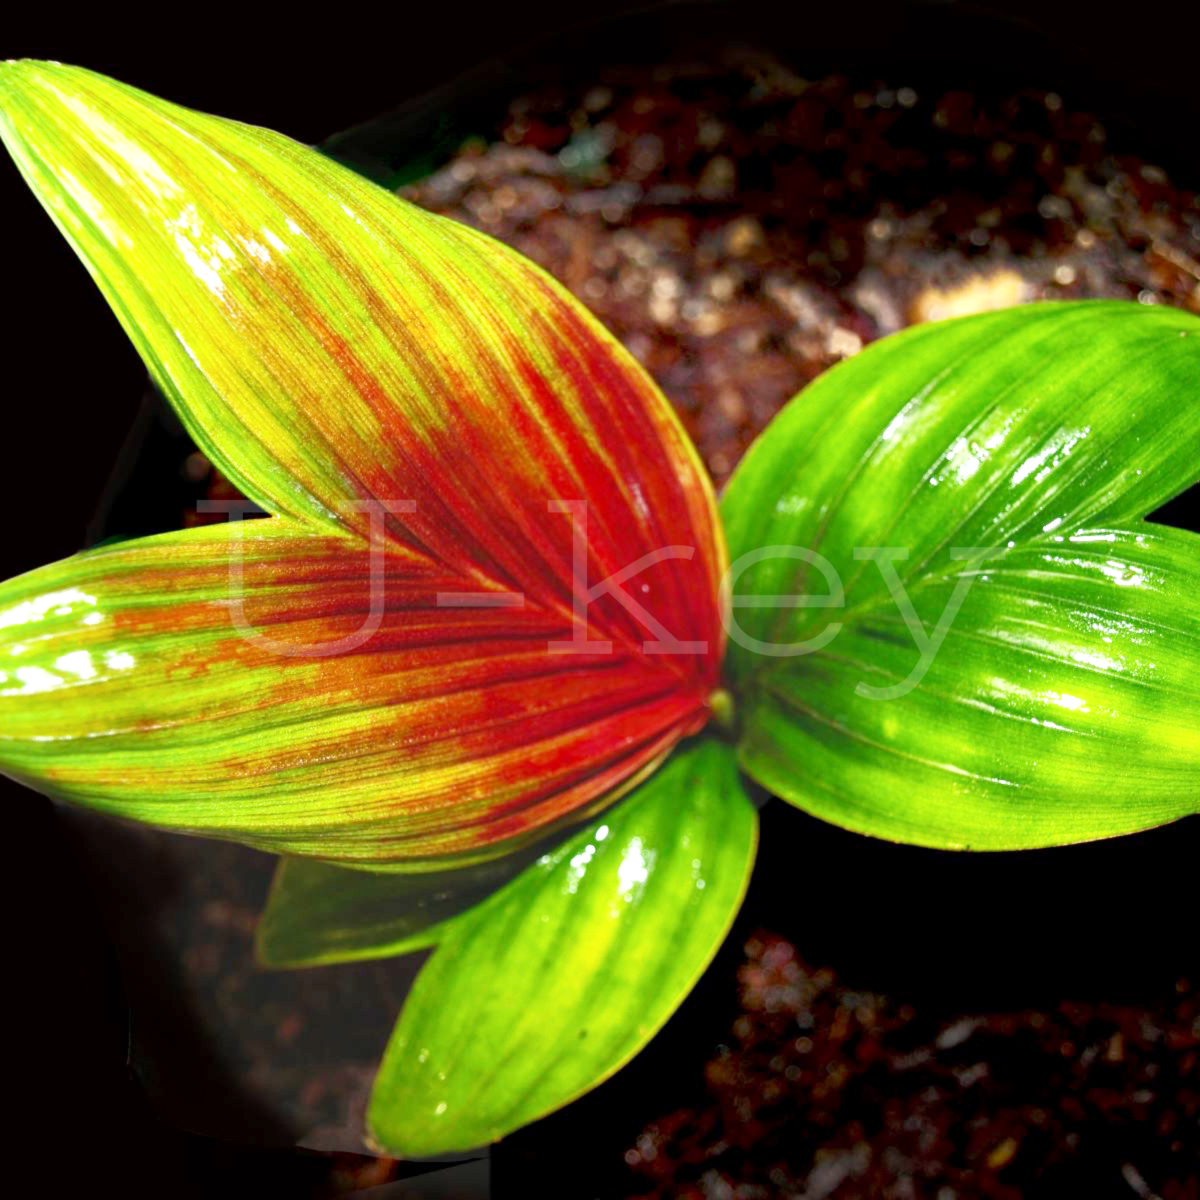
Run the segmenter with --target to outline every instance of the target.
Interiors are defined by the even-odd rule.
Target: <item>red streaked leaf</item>
[[[466,226],[421,211],[325,157],[274,133],[186,110],[83,69],[21,61],[0,66],[0,129],[24,175],[99,283],[160,384],[202,445],[246,492],[273,512],[366,534],[371,503],[412,502],[413,512],[390,514],[390,536],[459,573],[463,590],[517,591],[569,612],[574,568],[572,518],[558,502],[585,502],[589,584],[594,586],[662,547],[683,546],[693,554],[637,576],[634,598],[683,642],[706,641],[718,652],[722,635],[713,597],[724,565],[711,489],[674,412],[641,368],[565,290],[527,260]],[[645,625],[609,594],[592,604],[593,637],[646,641]],[[696,665],[671,655],[663,669],[693,677]]]
[[[704,724],[724,645],[716,595],[725,555],[710,485],[672,410],[642,369],[563,289],[521,257],[472,230],[421,211],[279,134],[182,109],[85,70],[40,62],[0,64],[0,131],[25,177],[92,274],[161,386],[209,456],[279,520],[246,533],[246,620],[271,641],[237,632],[224,594],[228,533],[161,538],[71,560],[4,586],[0,624],[0,766],[34,786],[114,813],[292,852],[378,865],[497,853],[537,830],[586,812],[635,783],[680,737]],[[368,575],[378,521],[388,602],[379,628],[357,636],[370,614]],[[326,642],[337,653],[294,653],[296,645]],[[64,592],[92,599],[52,604]]]
[[[305,533],[279,519],[191,530],[93,551],[0,585],[0,764],[5,772],[58,796],[165,827],[233,838],[271,850],[377,865],[417,866],[433,856],[484,857],[597,804],[650,768],[676,740],[705,722],[704,700],[680,691],[651,658],[615,646],[612,655],[551,655],[546,644],[570,636],[569,622],[537,610],[439,608],[436,595],[453,580],[410,554],[379,554],[378,627],[358,646],[355,641],[373,624],[370,551],[344,536]],[[242,586],[230,592],[230,548],[241,558]]]

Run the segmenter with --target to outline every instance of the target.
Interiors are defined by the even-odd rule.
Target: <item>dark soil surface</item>
[[[829,969],[806,962],[790,941],[763,932],[748,939],[739,979],[742,1012],[733,1023],[730,1037],[706,1066],[707,1098],[649,1123],[625,1158],[646,1181],[646,1195],[681,1198],[725,1196],[732,1200],[786,1196],[992,1196],[1121,1194],[1188,1197],[1197,1195],[1197,1125],[1200,1120],[1200,996],[1185,978],[1155,1006],[1067,1001],[1052,1009],[973,1013],[945,1022],[931,1038],[915,1007],[895,998],[849,989]]]
[[[988,96],[925,90],[910,80],[804,79],[768,55],[748,50],[720,52],[716,64],[684,61],[655,70],[616,68],[580,82],[552,84],[513,103],[496,143],[470,145],[442,170],[405,192],[412,200],[498,236],[544,266],[591,308],[645,365],[679,409],[718,484],[778,408],[820,372],[875,338],[923,320],[1037,299],[1117,297],[1200,309],[1200,199],[1173,185],[1161,168],[1112,151],[1099,118],[1072,110],[1056,93],[1024,92]]]
[[[1053,853],[972,858],[884,845],[834,830],[772,801],[764,812],[764,857],[737,928],[697,992],[643,1056],[593,1095],[501,1144],[493,1158],[495,1196],[764,1198],[769,1197],[1200,1196],[1200,1015],[1193,879],[1198,822],[1113,843]],[[1054,93],[967,94],[928,90],[916,79],[808,81],[765,54],[748,51],[656,69],[619,69],[551,83],[514,102],[497,128],[406,194],[424,206],[468,221],[521,249],[561,279],[627,344],[674,400],[719,484],[766,422],[806,381],[874,339],[915,321],[1046,297],[1115,296],[1200,309],[1200,202],[1157,167],[1112,150],[1102,123]],[[79,815],[70,817],[119,950],[132,1021],[133,1064],[163,1120],[226,1138],[356,1151],[370,1076],[419,959],[274,975],[255,969],[249,944],[273,864],[250,850],[135,831]],[[154,423],[141,460],[169,464],[178,500],[227,490],[183,439]],[[310,1194],[329,1195],[396,1177],[397,1165],[343,1154],[317,1171]],[[109,532],[124,530],[120,502],[109,509]]]

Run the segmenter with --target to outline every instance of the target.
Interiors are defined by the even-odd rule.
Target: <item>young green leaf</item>
[[[688,992],[720,945],[740,905],[753,862],[758,818],[741,784],[733,752],[725,743],[703,741],[683,747],[654,778],[596,823],[535,864],[481,905],[455,920],[415,983],[380,1067],[368,1116],[373,1135],[384,1148],[408,1156],[425,1156],[486,1144],[566,1103],[608,1078],[650,1040]]]
[[[346,868],[311,859],[284,857],[277,866],[268,902],[257,929],[256,950],[260,964],[269,967],[304,967],[395,956],[435,945],[446,932],[447,923],[494,891],[526,867],[530,860],[527,855],[513,854],[494,861],[444,872],[401,874]]]
[[[1059,844],[1147,828],[1200,810],[1200,538],[1139,520],[1200,477],[1200,320],[1183,313],[1128,304],[1039,305],[932,326],[887,340],[824,376],[790,404],[747,457],[723,498],[736,578],[730,670],[743,689],[741,761],[753,778],[808,811],[860,832],[934,846],[997,849]],[[778,598],[808,596],[801,606]]]
[[[0,132],[28,181],[100,286],[161,387],[208,455],[277,520],[246,538],[246,597],[223,570],[224,536],[190,532],[83,557],[4,585],[0,607],[0,768],[45,791],[164,826],[244,839],[280,851],[365,862],[428,866],[428,858],[490,856],[603,805],[651,769],[673,744],[706,723],[723,647],[715,592],[725,558],[710,485],[670,406],[635,361],[559,285],[514,252],[464,226],[422,212],[323,156],[271,132],[189,111],[87,71],[46,62],[0,63]],[[86,599],[54,603],[66,589]]]

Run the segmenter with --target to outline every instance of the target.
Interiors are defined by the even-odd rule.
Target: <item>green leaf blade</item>
[[[789,545],[817,551],[832,563],[844,582],[849,608],[888,596],[881,575],[871,563],[854,560],[854,547],[904,545],[911,554],[901,574],[907,581],[931,569],[951,572],[950,546],[1001,546],[1038,537],[1051,522],[1075,529],[1128,522],[1146,515],[1200,478],[1200,425],[1194,418],[1200,367],[1200,318],[1179,311],[1124,303],[1091,301],[1030,306],[918,328],[884,340],[824,375],[787,406],[750,451],[730,482],[722,503],[732,561],[763,546]],[[828,622],[822,609],[741,609],[738,624],[761,641],[792,644]],[[773,558],[750,567],[737,581],[737,596],[801,594],[812,573],[794,560]],[[764,659],[735,642],[729,649],[728,670],[743,681]]]
[[[856,686],[891,687],[907,677],[919,653],[898,611],[879,606],[847,627],[829,647],[803,659],[784,659],[758,676],[747,714],[740,759],[752,778],[811,813],[862,833],[940,848],[1001,850],[1063,844],[1136,831],[1178,819],[1200,808],[1200,537],[1143,524],[1141,531],[1087,531],[1055,547],[1014,551],[975,580],[926,676],[911,693],[889,701],[858,695]],[[913,603],[926,628],[932,628],[950,601],[954,580],[912,590]]]
[[[351,869],[313,859],[285,857],[280,860],[256,935],[256,954],[261,965],[272,968],[308,967],[397,956],[434,946],[444,934],[450,922],[521,871],[530,862],[528,855],[511,855],[499,860],[443,872],[408,874]]]
[[[687,746],[626,802],[546,857],[476,909],[456,921],[417,981],[383,1060],[368,1116],[380,1145],[407,1156],[426,1156],[488,1143],[568,1102],[610,1076],[648,1042],[692,987],[726,935],[744,894],[756,847],[757,816],[740,783],[733,751],[723,743],[706,741]]]
[[[919,329],[886,341],[825,376],[793,402],[747,458],[723,499],[734,562],[761,547],[798,546],[822,556],[828,568],[772,550],[735,583],[734,603],[762,597],[834,595],[826,607],[738,606],[734,633],[729,672],[741,690],[741,763],[755,780],[801,808],[858,832],[943,848],[1010,849],[1061,844],[1136,831],[1200,811],[1200,538],[1139,520],[1200,476],[1200,424],[1194,419],[1200,382],[1200,320],[1182,312],[1089,302],[1018,309]],[[954,557],[955,548],[975,551],[974,562]],[[889,548],[882,564],[871,548]]]

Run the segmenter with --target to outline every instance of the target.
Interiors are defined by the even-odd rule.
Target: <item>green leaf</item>
[[[746,458],[722,502],[732,547],[734,619],[729,669],[742,694],[740,760],[754,779],[805,810],[858,832],[945,848],[1007,849],[1067,843],[1158,825],[1200,810],[1200,538],[1140,520],[1200,477],[1200,320],[1184,313],[1129,304],[1087,302],[1023,308],[925,327],[882,342],[820,379],[788,406]],[[825,598],[783,607],[779,597]],[[738,574],[755,550],[764,556]]]
[[[1058,545],[1017,547],[975,579],[920,685],[889,700],[857,690],[895,688],[909,676],[920,656],[900,611],[879,606],[854,617],[831,645],[806,658],[783,659],[755,679],[741,750],[744,766],[759,782],[814,814],[860,832],[944,848],[1007,849],[1070,843],[1152,827],[1200,810],[1200,537],[1144,524],[1140,530],[1077,531]],[[948,608],[960,579],[935,579],[910,589],[915,612],[930,631]]]
[[[373,1135],[384,1148],[408,1156],[426,1156],[486,1144],[569,1102],[610,1076],[643,1047],[685,997],[717,950],[740,905],[754,859],[758,819],[742,787],[732,749],[722,742],[702,741],[686,746],[629,799],[537,863],[492,897],[454,922],[415,984],[380,1067],[368,1116]]]
[[[529,865],[529,855],[516,855],[451,871],[405,875],[347,868],[313,859],[285,857],[278,863],[267,905],[257,929],[256,952],[261,965],[277,968],[313,966],[395,956],[436,945],[452,919],[482,899]]]

